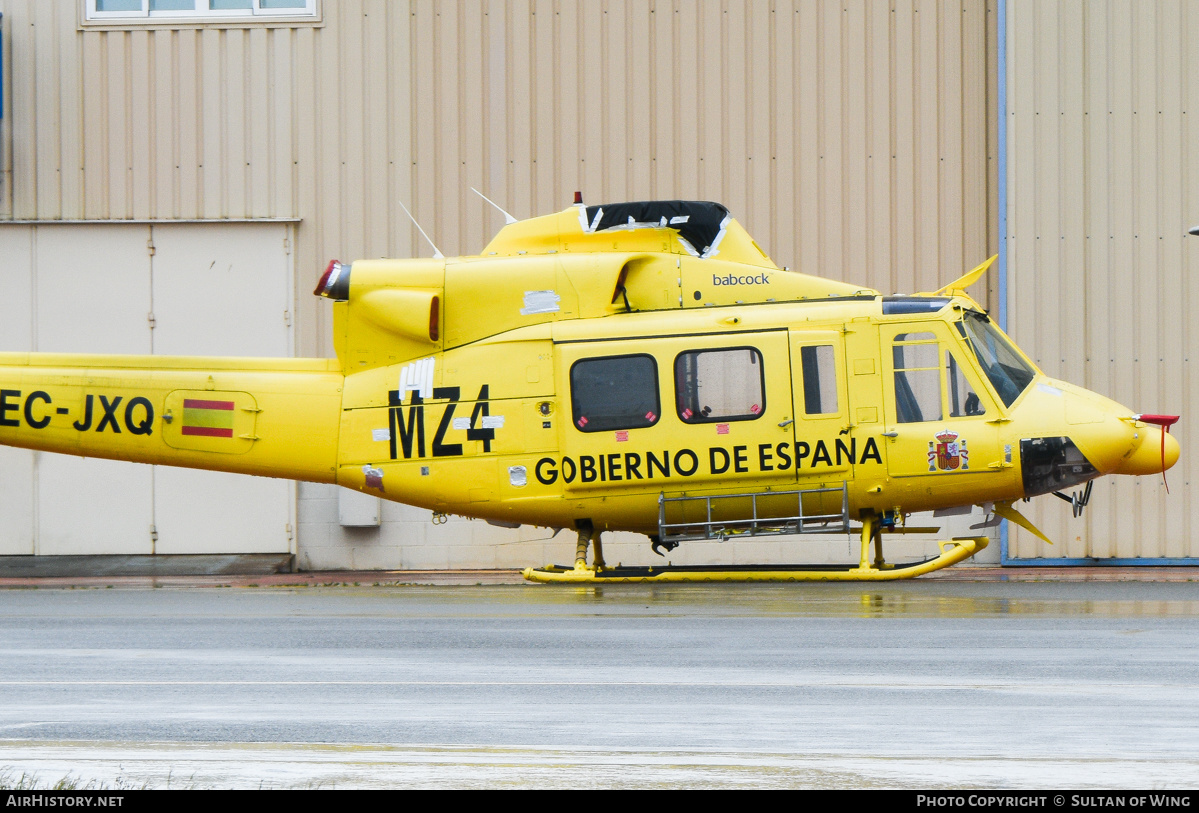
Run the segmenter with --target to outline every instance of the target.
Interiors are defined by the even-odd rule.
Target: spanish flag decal
[[[231,401],[184,399],[183,420],[181,430],[182,435],[225,438],[233,438],[234,414],[235,403]]]
[[[257,416],[260,411],[253,395],[248,392],[216,390],[174,390],[164,398],[161,434],[163,441],[172,448],[224,454],[244,454],[257,442],[256,430]]]

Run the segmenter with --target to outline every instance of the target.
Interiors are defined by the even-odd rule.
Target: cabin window
[[[897,422],[901,423],[935,421],[942,420],[941,366],[939,359],[940,349],[934,333],[901,333],[894,338],[893,357]]]
[[[680,354],[675,361],[675,377],[678,415],[685,423],[699,423],[736,420],[752,420],[761,416],[765,407],[764,377],[761,353],[754,347],[691,351]]]
[[[805,346],[800,349],[805,413],[810,415],[833,414],[838,412],[835,358],[833,345],[820,345],[818,346]]]
[[[985,409],[979,397],[966,378],[962,368],[951,352],[945,350],[946,368],[946,378],[948,389],[950,417],[974,416],[985,414]]]
[[[640,354],[579,360],[572,366],[570,375],[573,416],[575,427],[584,432],[593,432],[642,428],[656,424],[661,414],[656,361],[652,356]]]

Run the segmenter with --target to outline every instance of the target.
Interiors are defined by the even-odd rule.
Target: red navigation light
[[[574,196],[574,205],[583,205],[582,195],[581,191],[575,191]]]
[[[1161,458],[1163,479],[1163,483],[1168,495],[1169,491],[1165,473],[1166,469],[1165,458],[1165,435],[1170,431],[1170,427],[1180,419],[1180,416],[1173,415],[1143,414],[1133,415],[1134,419],[1148,424],[1157,425],[1162,428],[1161,439]]]
[[[336,301],[344,301],[348,299],[351,266],[344,264],[337,260],[331,260],[314,290],[314,295],[332,299]]]

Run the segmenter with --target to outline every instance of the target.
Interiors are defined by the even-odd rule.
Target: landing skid
[[[866,557],[857,565],[709,566],[609,567],[602,564],[589,566],[578,561],[573,568],[554,565],[524,569],[523,576],[530,581],[552,583],[712,582],[872,581],[886,581],[912,578],[950,566],[970,557],[988,546],[988,537],[981,536],[954,539],[940,542],[941,555],[919,562],[901,565],[893,565],[877,561],[871,564]]]

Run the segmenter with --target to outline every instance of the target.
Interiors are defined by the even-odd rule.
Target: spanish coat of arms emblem
[[[967,443],[965,439],[960,439],[958,434],[949,430],[943,430],[935,435],[935,440],[929,442],[928,455],[929,472],[963,470],[969,470]]]

